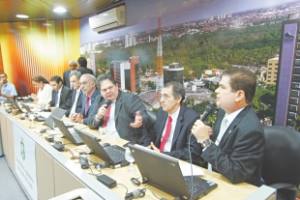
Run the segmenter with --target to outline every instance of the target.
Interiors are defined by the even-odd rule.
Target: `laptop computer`
[[[46,125],[52,129],[55,128],[55,123],[54,125],[53,117],[56,117],[58,119],[63,119],[61,118],[65,115],[66,111],[66,110],[59,108],[55,108],[51,113],[49,117],[45,119],[45,125]]]
[[[129,145],[130,149],[141,174],[143,178],[147,183],[159,188],[173,195],[182,199],[196,199],[200,198],[205,195],[212,190],[217,187],[216,183],[201,178],[197,176],[183,176],[179,164],[179,160],[170,156],[163,154],[155,152],[152,150],[142,146],[136,144],[134,145]]]
[[[83,141],[79,135],[79,133],[73,128],[67,128],[62,120],[53,116],[52,118],[55,124],[65,137],[70,140],[73,144],[78,145],[84,144],[83,143]]]
[[[95,136],[91,134],[84,132],[80,130],[76,129],[79,133],[80,131],[80,136],[84,142],[90,149],[93,152],[103,160],[111,165],[116,165],[126,162],[125,157],[125,149],[121,147],[116,145],[108,146],[104,146],[99,143],[99,139]]]

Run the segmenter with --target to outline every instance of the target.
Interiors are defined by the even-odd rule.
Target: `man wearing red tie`
[[[101,75],[97,80],[101,95],[104,99],[99,100],[95,100],[99,102],[99,107],[97,113],[94,117],[93,122],[89,124],[90,128],[105,128],[105,134],[109,134],[113,136],[117,136],[135,143],[140,143],[142,137],[145,133],[145,127],[150,121],[149,117],[145,111],[146,109],[141,99],[137,95],[127,92],[120,91],[115,81],[111,77],[106,75]]]
[[[161,91],[161,96],[160,101],[161,109],[158,111],[156,120],[154,126],[154,131],[152,141],[150,144],[150,146],[153,150],[162,152],[181,159],[188,160],[188,139],[191,127],[195,121],[198,117],[198,114],[194,111],[184,106],[182,103],[185,97],[185,91],[181,83],[175,82],[168,82],[165,86]],[[191,136],[191,144],[192,156],[193,154],[193,148],[196,144],[195,136]]]

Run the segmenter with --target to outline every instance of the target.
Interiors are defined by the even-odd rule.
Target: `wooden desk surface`
[[[211,180],[217,183],[218,187],[202,198],[200,199],[207,200],[226,199],[239,200],[246,199],[251,193],[255,191],[257,187],[246,183],[234,184],[230,183],[226,178],[219,174],[214,172],[209,172],[208,170],[201,168],[204,172],[203,178],[206,179]],[[138,187],[133,184],[130,180],[133,177],[141,177],[138,168],[134,163],[130,165],[125,167],[113,169],[111,168],[107,168],[100,170],[95,169],[95,168],[92,164],[90,169],[85,170],[86,173],[91,175],[103,173],[118,181],[117,182],[119,185],[111,190],[119,195],[121,199],[124,199],[126,191],[132,191]],[[154,187],[147,184],[142,184],[139,188],[146,188],[146,196],[142,199],[159,199],[156,197],[163,197],[167,199],[173,199],[174,197],[169,194],[162,191]],[[63,138],[63,143],[68,144],[65,146],[66,150],[62,154],[68,159],[75,164],[80,166],[78,159],[71,159],[72,155],[69,150],[74,152],[78,152],[87,151],[86,145],[74,146],[76,145],[70,143],[67,139]],[[113,139],[107,135],[102,135],[97,131],[91,130],[87,127],[82,125],[76,124],[76,127],[93,134],[100,138],[102,142],[107,142],[111,144],[116,144],[120,146],[128,142],[125,140],[115,138]],[[40,132],[41,129],[45,129],[45,126],[41,123],[34,122],[34,124],[25,120],[21,120],[16,116],[17,120],[24,126],[29,127],[34,127],[33,132],[37,133],[40,137],[44,137],[48,133],[42,134]],[[101,159],[93,155],[89,155],[89,158],[91,161],[96,163],[101,162]]]

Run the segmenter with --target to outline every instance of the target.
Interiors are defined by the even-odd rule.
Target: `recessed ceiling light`
[[[28,15],[22,14],[17,14],[16,17],[22,19],[28,19],[30,17]]]
[[[53,13],[54,12],[58,14],[63,14],[67,12],[67,9],[65,7],[61,6],[57,6],[53,9]]]

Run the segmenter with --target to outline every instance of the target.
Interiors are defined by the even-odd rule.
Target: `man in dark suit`
[[[181,83],[175,82],[169,82],[162,88],[161,93],[160,101],[161,109],[158,111],[152,135],[153,137],[150,146],[153,150],[159,151],[184,160],[189,160],[188,147],[188,138],[190,135],[190,131],[194,122],[198,118],[198,114],[194,111],[184,106],[182,103],[185,97],[185,91]],[[193,145],[197,145],[194,136],[191,136],[191,150],[193,150]]]
[[[261,184],[261,169],[264,150],[264,142],[263,129],[255,112],[250,105],[255,93],[256,85],[256,79],[255,74],[247,70],[243,69],[234,68],[225,72],[222,76],[219,86],[216,90],[216,103],[220,110],[218,114],[214,129],[206,125],[200,120],[196,121],[192,129],[193,134],[201,145],[203,149],[201,156],[215,170],[222,174],[234,183],[244,182],[245,181],[257,185]]]
[[[52,76],[50,80],[50,84],[52,88],[52,98],[50,104],[51,107],[58,107],[67,110],[69,110],[71,106],[72,105],[71,100],[72,91],[67,87],[63,86],[63,82],[60,76]]]
[[[87,74],[85,73],[92,74],[93,76],[93,71],[91,69],[87,68],[87,61],[85,57],[81,56],[82,57],[79,57],[77,61],[79,65],[80,66],[76,69],[82,74]]]
[[[72,71],[70,74],[70,83],[72,91],[72,105],[70,110],[67,116],[72,115],[75,113],[80,113],[82,109],[82,98],[83,94],[80,88],[80,82],[79,82],[81,74],[79,71]]]
[[[83,93],[83,95],[81,99],[82,107],[80,113],[71,114],[70,119],[78,123],[89,124],[91,124],[90,123],[97,112],[98,104],[96,100],[99,95],[100,97],[98,98],[102,99],[99,92],[96,87],[96,79],[93,75],[89,74],[82,74],[79,81],[80,83],[80,87]]]
[[[78,63],[75,61],[70,61],[69,64],[69,70],[65,71],[63,75],[63,84],[69,88],[71,88],[70,83],[70,76],[71,72],[76,71],[78,67]]]
[[[97,78],[97,83],[101,92],[103,99],[98,99],[99,103],[99,109],[92,122],[89,126],[95,129],[100,127],[105,128],[105,132],[110,135],[120,137],[135,143],[139,143],[142,136],[145,132],[144,128],[150,119],[145,111],[146,109],[141,99],[137,96],[131,93],[124,92],[120,91],[114,80],[110,76],[104,75]]]

